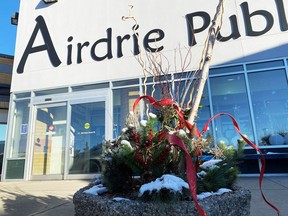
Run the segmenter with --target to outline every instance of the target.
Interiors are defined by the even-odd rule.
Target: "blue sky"
[[[16,34],[17,26],[11,25],[11,21],[10,19],[12,14],[19,11],[19,4],[20,0],[0,0],[0,54],[14,55],[16,36]],[[0,141],[5,139],[6,125],[0,125]]]
[[[0,0],[0,52],[1,54],[14,55],[15,45],[17,27],[18,26],[12,25],[10,19],[13,13],[19,11],[19,4],[20,0]]]

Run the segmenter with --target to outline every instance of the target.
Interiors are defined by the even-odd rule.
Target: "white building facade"
[[[136,99],[143,94],[144,75],[138,59],[140,55],[161,53],[169,63],[166,77],[174,81],[169,84],[175,93],[178,85],[181,89],[190,70],[197,69],[208,30],[216,10],[217,1],[204,0],[200,2],[195,0],[159,1],[110,0],[104,1],[97,0],[77,1],[60,0],[52,4],[46,4],[39,0],[21,0],[12,80],[10,106],[6,144],[3,165],[2,180],[67,179],[90,178],[101,172],[100,158],[103,140],[112,140],[118,136],[125,124],[125,119]],[[283,0],[235,0],[226,2],[222,28],[214,48],[210,73],[205,89],[197,124],[200,129],[211,116],[221,112],[230,113],[236,118],[242,131],[264,151],[281,153],[288,152],[288,88],[287,84],[288,68],[288,2]],[[223,141],[227,144],[236,146],[239,138],[233,127],[232,122],[226,117],[215,120],[209,130],[216,143]],[[246,161],[244,173],[257,173],[259,169],[258,161]],[[269,173],[287,173],[287,159],[281,159],[282,167],[275,169],[272,159]],[[183,60],[179,57],[185,55],[191,47],[191,66],[183,71]],[[152,91],[152,79],[147,80],[148,93]],[[161,91],[156,88],[155,98],[161,99]],[[139,109],[139,116],[145,119],[143,111]],[[247,148],[247,153],[254,150]],[[131,18],[124,20],[123,16]]]

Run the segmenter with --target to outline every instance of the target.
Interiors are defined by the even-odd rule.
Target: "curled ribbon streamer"
[[[207,216],[206,212],[205,212],[199,204],[197,198],[197,184],[196,186],[197,181],[196,176],[196,172],[191,158],[186,146],[182,140],[182,139],[175,135],[166,133],[162,133],[157,137],[160,139],[166,139],[170,144],[171,145],[176,145],[182,149],[185,153],[186,163],[186,172],[189,188],[191,192],[193,200],[197,209],[201,216]]]
[[[133,113],[140,100],[144,99],[148,99],[149,103],[156,108],[158,108],[158,109],[162,107],[163,106],[171,104],[174,104],[173,100],[168,98],[166,99],[165,99],[158,101],[153,98],[153,97],[146,95],[142,96],[141,96],[137,98],[133,105]]]
[[[262,183],[266,166],[266,163],[265,158],[261,150],[253,143],[248,139],[241,133],[240,128],[237,122],[233,116],[228,113],[220,113],[210,118],[205,125],[201,133],[202,134],[204,134],[207,130],[209,125],[212,120],[221,116],[225,115],[230,117],[233,123],[234,127],[238,133],[243,139],[243,140],[253,148],[260,153],[261,157],[261,162],[262,164],[260,172],[259,183],[261,194],[265,202],[277,212],[278,216],[280,215],[280,213],[279,209],[267,200],[263,192],[262,187]]]

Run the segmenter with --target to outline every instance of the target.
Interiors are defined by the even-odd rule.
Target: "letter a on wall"
[[[47,26],[43,17],[42,16],[38,16],[35,20],[36,20],[36,25],[32,34],[25,50],[22,56],[18,66],[17,69],[17,73],[23,73],[25,64],[29,55],[33,53],[39,52],[42,51],[47,51],[50,60],[53,66],[55,67],[60,66],[61,62],[57,54],[50,36]],[[41,33],[45,44],[37,46],[33,47],[34,42],[39,31],[39,29]]]

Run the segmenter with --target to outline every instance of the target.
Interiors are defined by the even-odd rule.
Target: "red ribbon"
[[[186,161],[186,173],[189,186],[193,199],[197,209],[201,216],[206,216],[205,212],[199,204],[197,200],[196,173],[192,160],[188,151],[182,139],[177,136],[172,134],[163,133],[159,135],[159,139],[165,138],[170,144],[179,146],[185,153]],[[239,126],[237,122],[233,116],[227,113],[219,113],[208,120],[203,129],[201,135],[196,127],[196,136],[201,137],[207,130],[209,125],[212,120],[221,116],[225,115],[230,117],[236,130],[246,143],[247,143],[253,148],[260,153],[261,157],[262,166],[260,172],[259,183],[261,194],[265,202],[277,212],[278,216],[281,214],[278,208],[268,201],[265,196],[262,189],[262,183],[264,175],[266,164],[265,158],[263,154],[259,148],[242,134],[240,130]],[[179,117],[180,125],[185,125],[189,131],[193,130],[193,125],[186,121],[182,110],[179,106],[170,99],[166,98],[159,101],[156,101],[153,97],[145,95],[137,98],[133,106],[133,113],[138,103],[143,99],[148,99],[150,104],[156,108],[160,108],[166,105],[173,105],[173,107],[177,113]]]
[[[202,134],[204,134],[207,130],[209,125],[212,120],[219,117],[223,115],[229,116],[231,119],[233,123],[235,129],[238,133],[243,139],[243,140],[253,148],[260,153],[261,157],[261,162],[262,164],[260,172],[259,183],[261,194],[265,202],[277,212],[278,216],[280,215],[280,213],[279,209],[267,200],[263,192],[262,187],[262,183],[266,166],[266,163],[265,158],[263,154],[259,148],[242,134],[240,130],[240,128],[237,122],[233,116],[228,113],[220,113],[216,115],[212,117],[211,117],[205,125],[201,133]]]
[[[206,212],[205,212],[199,204],[197,198],[197,187],[196,172],[191,158],[186,146],[182,140],[182,139],[175,135],[166,133],[162,133],[157,137],[160,139],[164,139],[164,138],[172,145],[176,145],[180,147],[185,153],[186,161],[186,172],[189,188],[191,192],[192,197],[198,212],[199,212],[201,216],[207,216]],[[135,100],[133,107],[133,113],[140,100],[144,99],[148,99],[149,103],[156,108],[161,108],[162,106],[169,105],[173,105],[174,109],[175,109],[179,116],[180,122],[185,124],[189,130],[192,130],[192,125],[184,119],[184,115],[182,110],[180,109],[178,105],[174,103],[171,99],[165,99],[158,101],[156,101],[153,97],[145,95],[140,97]],[[199,135],[200,137],[200,135],[199,131],[197,135]]]
[[[199,204],[197,198],[197,185],[196,172],[190,155],[184,143],[181,138],[175,135],[166,133],[163,133],[158,136],[159,139],[165,139],[172,145],[176,145],[182,149],[185,153],[186,163],[186,172],[189,188],[191,192],[193,200],[197,209],[201,216],[207,216],[206,212],[205,212]]]
[[[141,96],[137,98],[133,105],[133,113],[140,100],[144,99],[148,99],[149,103],[153,106],[158,109],[162,107],[162,106],[174,104],[173,100],[168,98],[158,101],[153,98],[153,97],[146,95],[142,96]]]

